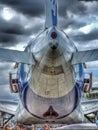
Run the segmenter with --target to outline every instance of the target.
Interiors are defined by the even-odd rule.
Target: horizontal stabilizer
[[[29,64],[33,64],[34,65],[35,64],[32,53],[22,51],[12,50],[0,48],[0,62],[5,61],[11,62],[15,62]]]
[[[82,51],[73,53],[72,59],[71,63],[74,64],[83,63],[87,62],[94,61],[98,60],[98,49],[96,49],[94,50]]]

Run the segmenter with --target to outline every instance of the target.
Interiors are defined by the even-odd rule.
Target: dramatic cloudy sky
[[[0,47],[8,48],[12,49],[23,50],[30,40],[31,39],[35,36],[43,29],[44,29],[45,17],[45,0],[0,0]],[[58,0],[58,13],[59,15],[58,26],[66,32],[74,42],[77,47],[81,50],[94,48],[98,48],[98,4],[97,0],[69,0]],[[0,96],[8,95],[10,91],[8,87],[9,86],[8,82],[8,78],[9,70],[10,72],[13,68],[13,64],[4,62],[0,64],[0,91],[2,91],[2,93],[0,93]]]

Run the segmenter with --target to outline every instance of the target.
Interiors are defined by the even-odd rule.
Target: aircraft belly
[[[62,118],[64,119],[59,119],[57,123],[62,122],[66,122],[67,124],[78,123],[76,122],[81,123],[82,122],[83,124],[83,120],[85,123],[87,120],[84,116],[83,111],[82,113],[81,106],[79,104],[74,111],[66,117]]]
[[[62,118],[68,115],[69,114],[76,108],[78,100],[76,94],[77,96],[76,92],[77,94],[76,88],[74,88],[66,95],[62,97],[56,98],[47,98],[40,96],[36,94],[28,87],[26,91],[24,99],[26,100],[24,101],[26,109],[34,116],[40,119],[43,119],[50,120],[47,116],[45,117],[44,118],[44,113],[48,111],[48,110],[52,105],[53,111],[54,111],[58,113],[57,117],[54,117],[50,119],[52,120],[50,121],[57,119]],[[60,107],[61,106],[63,107]]]
[[[16,112],[17,113],[14,118],[16,119],[14,120],[18,120],[16,121],[23,124],[27,124],[25,125],[29,124],[29,125],[33,123],[34,124],[38,123],[36,122],[40,123],[44,121],[42,120],[37,118],[27,111],[21,103],[20,103],[18,108]]]
[[[31,79],[30,86],[34,93],[35,93],[40,96],[48,98],[56,98],[64,96],[70,92],[73,88],[75,83],[72,70],[71,65],[66,62],[63,56],[58,57],[60,58],[54,59],[49,58],[45,57],[46,58],[42,59],[39,65],[37,65],[34,71]]]
[[[70,73],[66,78],[64,74],[65,73],[54,76],[52,76],[48,75],[48,76],[42,73],[39,78],[39,80],[38,80],[35,88],[34,91],[37,95],[49,98],[55,98],[63,96],[67,94],[72,88],[74,86],[71,81],[69,82],[70,77]]]

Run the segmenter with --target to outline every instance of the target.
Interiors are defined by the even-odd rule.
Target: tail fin
[[[57,26],[57,0],[45,0],[46,2],[46,15],[45,28],[49,28],[51,26]]]

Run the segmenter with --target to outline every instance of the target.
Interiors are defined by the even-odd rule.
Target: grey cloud
[[[2,32],[9,34],[12,34],[21,35],[25,33],[25,31],[23,27],[21,25],[13,23],[12,25],[10,22],[10,25],[5,25],[8,27],[4,28],[3,28]]]
[[[20,42],[25,40],[25,38],[29,37],[32,33],[33,35],[39,32],[40,29],[41,31],[42,27],[41,22],[40,24],[36,23],[36,20],[34,23],[34,20],[32,18],[28,20],[26,20],[26,17],[25,19],[21,19],[21,17],[18,18],[17,14],[12,20],[8,21],[3,20],[3,18],[0,18],[0,44],[4,46],[13,46]],[[30,26],[31,27],[25,28],[26,22],[27,21],[27,22],[29,21],[30,23],[29,27]],[[17,20],[19,21],[17,24]],[[29,20],[31,20],[31,22],[30,22]],[[28,23],[27,24],[28,26]]]
[[[88,24],[89,23],[94,22],[92,21],[96,20],[96,18],[98,15],[98,3],[97,1],[93,2],[85,2],[84,0],[84,2],[77,0],[71,0],[65,1],[63,0],[59,0],[59,15],[60,17],[59,24],[61,28],[65,28],[72,27],[72,29],[78,28],[77,29]],[[69,14],[70,12],[70,16]]]
[[[8,0],[10,1],[6,0],[0,0],[1,3],[8,5],[12,7],[16,10],[22,12],[23,14],[32,15],[32,17],[35,16],[42,15],[44,12],[44,0],[39,0],[41,1],[37,0],[36,1],[32,0]]]
[[[33,31],[33,26],[29,27],[31,28],[26,29],[24,28],[24,24],[22,24],[23,20],[20,21],[21,18],[19,18],[18,21],[22,22],[20,23],[16,21],[18,20],[16,19],[12,20],[8,22],[2,19],[1,18],[0,28],[0,32],[6,33],[9,34],[22,35],[24,34],[27,35],[31,34],[32,29]]]
[[[58,0],[59,14],[61,18],[62,16],[62,20],[60,17],[59,24],[60,22],[60,27],[65,28],[70,26],[74,29],[75,27],[78,28],[82,26],[84,26],[84,24],[86,24],[85,20],[80,22],[78,22],[78,18],[79,19],[82,17],[84,17],[84,15],[89,15],[87,14],[88,9],[87,5],[86,5],[81,2],[77,0],[67,0],[69,1],[63,0]],[[41,1],[37,0],[36,1],[30,0],[13,0],[15,1],[11,0],[7,1],[8,0],[1,0],[0,2],[10,6],[12,7],[18,11],[19,11],[25,15],[27,14],[30,15],[29,19],[32,20],[32,25],[34,20],[30,18],[31,16],[32,14],[32,18],[36,16],[36,17],[40,17],[44,15],[45,17],[44,9],[45,4],[45,0],[39,0]],[[20,25],[15,26],[19,29],[15,30],[9,29],[12,30],[8,32],[13,32],[14,34],[14,32],[22,34],[20,33],[29,33],[30,35],[31,31],[32,30],[27,30],[26,32],[21,24],[21,28]],[[73,16],[73,15],[77,15],[78,16],[76,20]],[[35,22],[35,26],[34,30],[37,26],[37,25]],[[71,15],[69,16],[68,14],[70,11]],[[35,31],[36,33],[36,30]]]
[[[88,2],[85,3],[87,7],[87,11],[88,15],[90,14],[94,14],[92,15],[96,14],[97,16],[98,12],[98,1],[94,0],[96,1]]]
[[[82,3],[77,0],[67,0],[69,1],[60,0],[59,3],[59,17],[60,15],[59,23],[61,28],[68,28],[69,26],[73,28],[74,30],[74,28],[78,28],[83,26],[87,23],[85,21],[81,21],[80,23],[80,18],[85,16],[87,13],[87,7]],[[75,17],[76,16],[78,17]]]
[[[98,29],[95,29],[90,32],[91,33],[86,34],[82,33],[75,35],[73,35],[73,38],[74,40],[80,42],[78,41],[82,42],[84,41],[85,42],[90,42],[90,41],[98,39],[98,34],[97,36],[98,32]]]
[[[0,33],[0,42],[7,43],[12,42],[12,43],[16,41],[16,36],[14,34],[14,36],[8,33]]]
[[[60,28],[64,29],[68,29],[70,27],[73,29],[77,29],[82,27],[86,25],[86,22],[84,21],[78,21],[80,20],[70,18],[66,19],[62,18],[61,20],[60,18],[60,23],[59,24]]]
[[[87,8],[85,5],[77,0],[67,0],[69,1],[60,0],[59,3],[59,12],[60,16],[66,16],[67,15],[67,11],[69,11],[73,13],[73,14],[77,14],[81,15],[86,14]]]
[[[0,47],[9,47],[14,46],[18,44],[24,40],[25,38],[25,36],[16,35],[7,33],[0,33]],[[24,41],[24,43],[25,43],[25,42]]]
[[[35,19],[38,15],[38,18],[40,18],[41,21],[41,16],[39,17],[40,13],[42,13],[41,9],[44,10],[41,6],[41,5],[45,6],[42,3],[44,2],[39,3],[38,0],[35,1],[31,0],[27,0],[29,1],[25,0],[24,1],[22,0],[13,0],[15,1],[11,0],[7,1],[8,0],[1,0],[0,2],[6,5],[1,5],[2,8],[0,9],[3,9],[3,7],[7,7],[9,6],[13,8],[13,9],[18,11],[12,19],[8,21],[4,20],[0,15],[0,44],[2,44],[4,46],[12,46],[16,44],[22,40],[29,36],[33,33],[34,34],[38,33],[38,31],[42,29],[42,25],[38,23],[40,22],[34,21],[33,16]],[[25,28],[26,24],[28,26],[29,24],[29,27],[27,28]],[[31,15],[32,13],[32,17],[28,15]],[[32,6],[32,10],[31,8]],[[20,10],[20,14],[19,12]],[[23,12],[23,16],[22,14]],[[25,17],[24,15],[25,13]]]
[[[0,43],[3,44],[4,44],[4,43],[9,45],[9,47],[11,43],[13,46],[16,42],[17,43],[19,35],[20,35],[24,34],[24,30],[22,26],[21,25],[14,22],[9,22],[11,21],[8,22],[2,19],[0,19],[1,20],[0,25]]]

